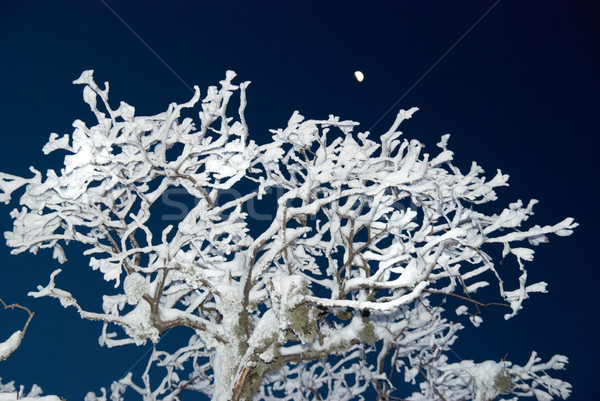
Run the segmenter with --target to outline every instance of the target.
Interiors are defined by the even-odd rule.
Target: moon
[[[364,79],[364,74],[360,71],[356,71],[355,70],[354,75],[358,82],[362,82]]]

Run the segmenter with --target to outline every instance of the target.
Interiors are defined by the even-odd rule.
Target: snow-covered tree
[[[14,191],[24,186],[19,209],[13,210],[14,228],[4,236],[15,254],[49,248],[60,264],[67,260],[63,246],[71,242],[83,244],[91,266],[116,288],[116,294],[102,296],[102,310],[85,310],[70,292],[58,288],[60,268],[51,274],[49,283],[29,295],[58,299],[63,306],[76,308],[82,318],[104,322],[99,342],[109,347],[158,341],[165,332],[174,327],[189,327],[189,341],[173,353],[155,349],[141,378],[129,374],[99,394],[89,393],[85,400],[130,399],[136,391],[143,400],[177,400],[182,391],[197,391],[215,400],[362,400],[366,391],[376,393],[379,400],[489,400],[499,397],[535,396],[539,400],[569,397],[570,385],[546,374],[551,369],[563,369],[567,359],[559,354],[543,364],[534,352],[524,367],[500,361],[451,363],[446,354],[462,327],[457,314],[477,327],[482,322],[476,292],[485,286],[497,286],[498,301],[507,305],[506,320],[516,315],[531,292],[545,292],[545,283],[528,283],[524,263],[533,260],[532,246],[547,242],[549,234],[568,235],[577,224],[570,217],[552,226],[525,226],[536,200],[525,204],[519,200],[489,215],[479,206],[496,200],[495,188],[507,185],[508,176],[499,172],[490,180],[482,176],[484,170],[474,163],[466,174],[455,167],[446,134],[439,142],[440,153],[430,156],[418,140],[401,139],[400,124],[418,109],[401,110],[391,128],[380,136],[352,132],[357,123],[331,116],[326,120],[307,120],[296,111],[284,129],[272,130],[272,141],[261,146],[251,140],[244,115],[248,82],[233,85],[233,71],[202,98],[198,86],[190,102],[170,105],[167,111],[153,116],[135,116],[135,108],[123,102],[115,109],[108,104],[109,86],[98,87],[91,71],[86,71],[73,83],[84,85],[83,97],[98,121],[91,127],[76,119],[72,135],[51,134],[43,152],[66,151],[61,171],[49,170],[45,176],[32,167],[33,178],[0,174],[0,200],[8,203]],[[185,216],[164,228],[157,223],[161,197],[176,187],[196,200]],[[259,208],[272,214],[268,225],[259,231],[254,226],[252,212]],[[226,108],[236,90],[239,94],[238,118],[227,117]],[[234,190],[241,194],[235,199],[220,203],[219,195]],[[458,301],[451,314],[443,308],[447,299]],[[199,121],[187,117],[199,102]],[[502,279],[519,275],[513,288]],[[163,369],[158,383],[149,372]],[[402,388],[402,380],[416,385]]]

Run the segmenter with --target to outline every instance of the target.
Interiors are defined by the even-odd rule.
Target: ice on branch
[[[453,362],[447,354],[464,324],[478,326],[484,322],[478,306],[504,304],[507,319],[518,313],[532,293],[547,291],[544,283],[529,282],[525,265],[533,261],[533,246],[548,242],[550,235],[568,236],[577,225],[570,217],[552,225],[532,225],[534,201],[517,200],[491,214],[480,206],[497,200],[496,190],[508,185],[508,176],[497,171],[489,179],[475,162],[464,172],[453,164],[453,152],[448,149],[449,135],[442,136],[437,154],[426,153],[420,140],[406,138],[398,127],[418,109],[400,110],[392,126],[384,133],[356,132],[357,123],[334,116],[314,121],[294,112],[284,128],[271,130],[271,141],[260,146],[251,139],[245,117],[247,82],[235,85],[233,71],[202,95],[198,86],[189,102],[170,104],[164,112],[151,116],[138,116],[134,107],[122,101],[116,109],[110,105],[108,83],[98,86],[90,69],[73,83],[83,86],[83,98],[96,120],[92,124],[76,119],[71,135],[51,134],[43,152],[64,154],[64,165],[29,179],[0,173],[0,201],[8,202],[17,192],[19,207],[11,213],[15,227],[4,235],[15,253],[51,249],[53,258],[66,263],[69,243],[83,244],[90,268],[116,288],[111,294],[98,294],[101,311],[85,311],[70,292],[58,288],[55,280],[58,270],[31,296],[56,298],[66,307],[74,307],[83,318],[103,322],[99,344],[113,347],[132,343],[157,342],[166,331],[176,327],[188,328],[189,344],[169,353],[155,349],[141,378],[127,376],[85,400],[178,400],[181,392],[199,392],[215,401],[244,400],[365,399],[371,391],[381,399],[454,400],[533,395],[543,400],[570,395],[568,385],[543,373],[561,367],[567,360],[559,355],[542,365],[536,356],[522,368],[509,362]],[[186,194],[195,202],[164,228],[158,223],[171,190]],[[257,211],[271,216],[267,226],[257,230],[254,219]],[[421,393],[407,394],[402,381],[420,385]],[[239,96],[237,115],[227,114],[231,97]],[[220,196],[239,192],[234,200]]]

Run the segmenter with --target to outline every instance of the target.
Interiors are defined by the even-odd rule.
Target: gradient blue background
[[[600,18],[594,2],[545,0],[527,1],[503,0],[388,114],[371,130],[375,135],[386,131],[398,108],[420,107],[420,111],[402,127],[407,137],[420,139],[433,154],[440,136],[451,132],[450,148],[455,151],[457,165],[466,170],[474,159],[492,176],[497,168],[511,175],[510,187],[502,190],[499,207],[518,199],[540,199],[532,224],[551,224],[571,215],[582,225],[568,238],[551,238],[550,244],[536,248],[536,260],[528,265],[531,281],[548,281],[550,294],[532,296],[517,317],[505,323],[500,309],[486,310],[484,325],[478,329],[467,328],[453,349],[464,359],[501,359],[505,354],[516,363],[525,363],[532,348],[545,359],[558,352],[571,358],[568,370],[557,375],[573,384],[572,400],[600,400],[599,304],[600,268],[598,261],[598,136],[600,132]],[[326,118],[329,113],[361,122],[360,129],[367,130],[493,5],[495,1],[253,1],[106,1],[189,86],[197,84],[203,91],[223,78],[227,68],[237,71],[240,81],[249,79],[247,118],[253,139],[262,144],[270,137],[267,130],[284,126],[294,109],[311,118]],[[0,0],[0,171],[24,175],[31,164],[42,170],[59,167],[57,157],[45,157],[40,150],[51,132],[72,133],[72,120],[95,121],[81,97],[81,87],[70,84],[84,69],[94,68],[97,82],[110,81],[113,105],[122,99],[135,106],[137,115],[161,113],[171,101],[185,102],[192,94],[100,1]],[[48,275],[58,266],[48,253],[13,256],[3,243],[0,247],[0,298],[30,307],[37,314],[20,349],[0,365],[0,377],[27,385],[40,384],[46,393],[61,395],[69,400],[81,400],[87,391],[107,386],[127,371],[149,346],[109,350],[98,347],[99,323],[80,320],[74,309],[63,309],[55,300],[35,300],[25,295],[39,284],[46,284]],[[83,306],[98,308],[98,293],[107,287],[78,254],[82,248],[71,247],[59,283],[80,298]],[[17,311],[0,311],[0,339],[20,327],[26,316]],[[10,206],[0,206],[0,231],[11,228]],[[365,73],[365,81],[358,84],[351,73],[358,68]],[[166,343],[176,344],[180,336],[175,332]]]

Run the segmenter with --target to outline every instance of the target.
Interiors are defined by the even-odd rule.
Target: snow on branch
[[[0,302],[5,310],[8,309],[19,309],[24,311],[28,313],[28,318],[23,327],[22,330],[18,330],[11,335],[8,339],[3,342],[0,342],[0,361],[7,359],[20,345],[22,341],[32,319],[33,319],[34,313],[27,308],[23,306],[18,304],[14,304],[8,305],[0,298]]]
[[[52,395],[46,396],[42,396],[42,389],[36,385],[33,386],[29,393],[25,393],[24,386],[20,386],[18,392],[13,382],[3,383],[0,377],[0,401],[14,401],[18,400],[29,401],[60,401],[59,397]],[[24,325],[22,330],[18,330],[11,335],[8,339],[0,343],[0,361],[4,361],[20,346],[22,341],[31,321],[34,317],[34,313],[26,307],[18,304],[7,305],[1,298],[0,301],[4,309],[19,309],[27,312],[28,318]]]
[[[564,369],[568,359],[561,355],[556,355],[549,361],[545,363],[540,363],[541,359],[533,352],[527,364],[523,366],[515,365],[507,361],[487,361],[476,363],[470,360],[466,360],[456,363],[448,364],[445,357],[438,359],[424,367],[418,367],[419,372],[427,379],[420,385],[420,393],[415,393],[407,399],[413,401],[470,399],[476,401],[483,401],[495,399],[507,401],[516,401],[521,397],[534,397],[540,401],[553,400],[555,396],[565,399],[569,397],[571,390],[570,384],[560,380],[552,378],[546,371]]]
[[[58,396],[50,395],[42,396],[42,390],[38,385],[33,385],[29,392],[25,392],[24,386],[20,386],[19,389],[16,388],[14,382],[3,383],[0,377],[0,400],[3,401],[62,401]]]

